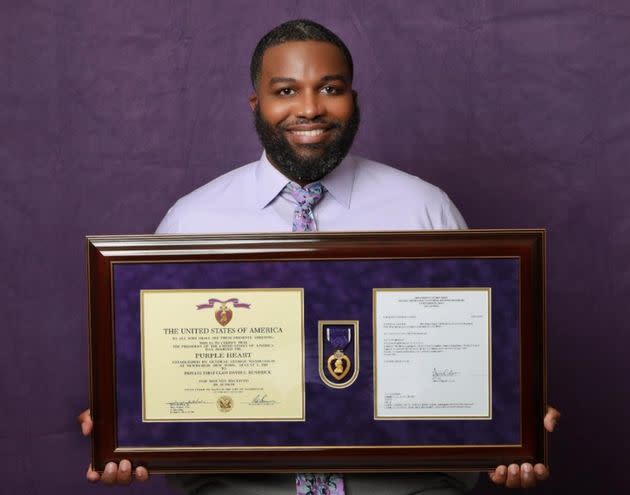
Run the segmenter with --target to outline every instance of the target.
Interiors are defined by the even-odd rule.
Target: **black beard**
[[[360,124],[360,114],[359,107],[355,104],[353,112],[345,127],[340,122],[317,118],[310,120],[303,119],[298,123],[305,124],[325,123],[332,126],[331,132],[339,133],[329,144],[304,144],[303,148],[319,149],[323,152],[317,157],[304,157],[295,152],[285,136],[283,128],[281,124],[274,126],[263,119],[258,104],[254,111],[256,131],[269,159],[280,172],[294,182],[305,184],[320,180],[337,167],[346,156],[351,147]]]

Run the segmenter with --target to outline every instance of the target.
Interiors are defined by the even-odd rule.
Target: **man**
[[[261,159],[232,171],[180,199],[169,211],[157,229],[157,233],[262,232],[309,231],[466,229],[463,218],[444,192],[418,178],[384,165],[348,154],[360,122],[356,91],[352,90],[353,68],[352,58],[344,43],[332,32],[312,21],[296,20],[277,26],[260,40],[252,57],[251,74],[254,91],[249,100],[254,115],[256,129],[265,150]],[[466,474],[419,473],[387,475],[321,475],[318,479],[337,488],[329,493],[371,494],[458,494],[471,487],[476,478]],[[231,476],[175,476],[169,481],[189,493],[202,494],[307,493],[304,489],[312,479],[307,475],[235,475]],[[544,465],[515,465],[500,466],[490,474],[492,481],[511,487],[529,487],[549,476]],[[130,462],[122,461],[119,466],[109,462],[101,479],[106,483],[130,483],[132,475]],[[84,434],[90,434],[92,423],[87,410],[79,418]],[[544,426],[552,431],[560,414],[550,408]],[[145,468],[137,468],[135,477],[143,481],[149,475]],[[98,481],[100,476],[89,468],[87,476],[90,481]]]

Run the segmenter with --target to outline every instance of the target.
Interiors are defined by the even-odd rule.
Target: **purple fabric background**
[[[157,445],[196,445],[339,445],[358,444],[362,445],[455,444],[479,443],[492,444],[520,443],[518,345],[518,290],[519,262],[513,259],[463,260],[390,260],[374,262],[311,261],[189,264],[121,264],[114,267],[114,279],[117,374],[118,441],[120,446]],[[297,286],[304,287],[305,355],[306,363],[306,423],[142,423],[141,384],[139,320],[140,316],[139,293],[143,289],[210,288],[280,288]],[[374,287],[492,287],[493,387],[493,419],[489,421],[436,421],[429,430],[416,421],[373,421],[372,334],[372,293]],[[331,319],[358,319],[362,330],[360,342],[361,365],[357,381],[349,388],[342,391],[329,388],[320,379],[317,367],[317,320],[324,317]]]
[[[549,231],[549,399],[563,411],[562,425],[551,437],[552,478],[537,493],[601,493],[623,491],[630,434],[624,412],[628,407],[628,301],[630,297],[630,167],[630,57],[630,4],[625,0],[476,0],[338,1],[191,1],[3,0],[0,4],[0,201],[2,342],[0,346],[0,492],[10,494],[107,493],[103,488],[87,486],[83,478],[89,454],[88,441],[80,437],[74,418],[87,404],[87,354],[83,238],[86,233],[151,233],[174,199],[237,165],[256,159],[260,152],[247,103],[249,56],[258,38],[272,26],[303,15],[328,24],[346,40],[354,55],[363,122],[354,151],[421,176],[449,192],[472,227],[547,227]],[[168,493],[159,476],[146,486],[129,488],[126,493]],[[483,477],[475,493],[497,493]]]

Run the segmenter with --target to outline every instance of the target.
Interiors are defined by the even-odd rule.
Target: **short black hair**
[[[322,25],[311,20],[305,19],[296,19],[284,23],[274,28],[261,38],[256,47],[253,53],[250,65],[250,75],[253,87],[257,88],[260,78],[263,55],[268,48],[289,42],[298,41],[320,41],[330,43],[338,47],[341,51],[347,63],[350,75],[350,81],[352,81],[353,75],[353,61],[349,50],[342,40],[334,33]]]

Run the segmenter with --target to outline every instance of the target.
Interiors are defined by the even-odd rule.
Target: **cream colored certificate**
[[[491,419],[491,381],[490,288],[416,289],[374,289],[375,403],[375,419]]]
[[[303,289],[277,289],[171,290],[142,290],[141,295],[143,421],[304,421],[304,358]]]

